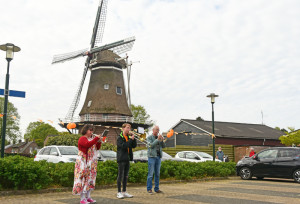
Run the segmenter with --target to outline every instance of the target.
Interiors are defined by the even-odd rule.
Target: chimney
[[[23,141],[20,139],[19,142],[20,143]]]

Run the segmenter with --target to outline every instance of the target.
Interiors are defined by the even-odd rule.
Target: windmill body
[[[104,50],[106,51],[99,52],[92,61],[90,80],[88,89],[84,104],[79,114],[81,122],[96,121],[94,122],[117,121],[132,121],[132,114],[130,110],[127,102],[127,98],[125,88],[123,74],[123,68],[126,67],[124,60],[117,62],[115,59],[120,57],[109,50]]]

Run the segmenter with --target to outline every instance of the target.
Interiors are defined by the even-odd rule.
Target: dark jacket
[[[124,136],[123,137],[123,132],[121,132],[117,139],[117,162],[128,162],[133,160],[133,157],[132,148],[134,148],[137,146],[136,139],[132,140],[129,135],[128,138],[128,142],[126,142],[126,140]],[[128,147],[129,149],[129,154],[128,151]]]

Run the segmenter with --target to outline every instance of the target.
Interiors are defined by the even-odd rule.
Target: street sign
[[[26,92],[13,90],[9,90],[9,96],[16,97],[18,97],[25,98]],[[4,89],[0,89],[0,95],[4,95]]]

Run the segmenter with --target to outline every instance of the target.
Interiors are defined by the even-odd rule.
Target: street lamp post
[[[215,102],[215,97],[218,97],[218,95],[216,95],[213,93],[209,94],[211,95],[207,95],[207,97],[211,98],[212,110],[212,129],[213,137],[212,135],[213,143],[213,161],[215,161],[215,138],[214,123],[214,106],[213,106]]]
[[[4,156],[5,140],[6,129],[7,111],[7,107],[9,91],[9,70],[10,62],[13,58],[14,52],[19,52],[20,50],[20,48],[19,47],[14,45],[15,44],[7,43],[6,44],[0,45],[0,49],[4,51],[6,51],[6,59],[8,63],[7,64],[7,71],[5,84],[4,97],[5,95],[4,103],[3,120],[2,131],[2,135],[1,154],[1,158],[5,157]]]

